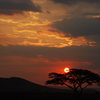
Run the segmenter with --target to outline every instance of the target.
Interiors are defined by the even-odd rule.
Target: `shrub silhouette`
[[[46,81],[46,84],[62,85],[64,85],[70,88],[71,90],[72,88],[74,99],[79,99],[79,95],[80,97],[83,93],[83,90],[89,86],[95,84],[96,84],[100,85],[100,76],[99,75],[88,70],[78,69],[69,69],[71,70],[67,73],[62,74],[56,73],[49,73],[49,76],[50,80]]]

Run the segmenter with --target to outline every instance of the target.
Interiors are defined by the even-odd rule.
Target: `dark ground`
[[[36,93],[0,93],[0,98],[2,98],[2,100],[8,100],[6,99],[13,100],[32,100],[43,99],[41,100],[45,99],[49,100],[49,99],[53,100],[53,99],[57,100],[57,99],[61,100],[65,99],[68,100],[73,100],[73,98],[72,94],[60,93],[40,93],[42,94]],[[81,100],[100,100],[100,94],[98,93],[94,94],[84,94],[81,98]]]

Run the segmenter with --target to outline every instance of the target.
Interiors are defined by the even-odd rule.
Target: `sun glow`
[[[64,72],[67,73],[71,70],[67,67],[67,68],[64,69]]]

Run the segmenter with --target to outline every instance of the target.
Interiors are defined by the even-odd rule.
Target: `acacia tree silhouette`
[[[62,74],[56,73],[49,73],[49,75],[48,75],[50,79],[51,80],[46,81],[46,84],[62,85],[64,85],[70,88],[71,90],[72,88],[74,98],[75,100],[80,98],[81,95],[82,97],[83,91],[83,90],[89,86],[94,84],[95,83],[99,85],[100,85],[100,77],[99,75],[88,70],[78,69],[69,69],[71,70],[67,73]]]

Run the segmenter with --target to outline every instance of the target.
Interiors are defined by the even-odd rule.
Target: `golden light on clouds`
[[[22,15],[20,15],[16,16],[18,15],[8,16],[3,15],[5,16],[2,15],[0,18],[0,21],[1,23],[12,24],[16,25],[18,27],[33,26],[42,26],[51,24],[51,22],[47,19],[42,19],[40,16],[42,15],[40,14],[37,12],[38,13],[30,12],[26,12]]]
[[[34,30],[14,30],[15,33],[14,34],[10,33],[12,34],[9,33],[1,34],[1,38],[3,39],[0,39],[0,45],[19,45],[34,46],[41,46],[52,47],[56,47],[61,48],[59,47],[74,46],[79,46],[83,45],[84,47],[84,45],[91,46],[95,46],[93,45],[95,42],[90,41],[85,38],[86,37],[81,37],[75,38],[68,36],[69,37],[64,36],[64,33],[59,32],[55,32],[47,30],[40,30],[42,31]]]
[[[0,18],[1,25],[0,30],[1,30],[0,35],[0,45],[6,46],[9,45],[17,45],[34,46],[42,46],[51,47],[55,47],[59,48],[69,46],[82,46],[80,45],[94,46],[94,42],[88,40],[84,37],[80,37],[76,38],[71,37],[69,33],[67,37],[66,37],[63,32],[59,32],[61,31],[55,29],[52,27],[51,27],[47,25],[51,23],[48,21],[41,20],[41,24],[40,21],[38,21],[37,22],[38,17],[36,18],[31,20],[27,20],[30,18],[27,19],[26,17],[26,21],[24,24],[25,18],[23,19],[17,20],[19,19],[5,18]],[[34,20],[35,20],[36,20],[35,23]],[[33,20],[33,21],[33,22],[31,21]],[[6,31],[5,29],[6,27]]]
[[[42,12],[34,12],[30,11],[26,12],[23,12],[23,14],[5,15],[0,15],[0,45],[6,46],[11,45],[17,45],[34,46],[40,46],[51,47],[55,47],[59,48],[69,46],[95,46],[95,42],[93,41],[91,41],[82,36],[80,37],[73,37],[72,38],[71,33],[66,36],[64,35],[66,34],[56,29],[51,26],[54,22],[57,22],[63,20],[64,18],[69,16],[69,10],[67,10],[67,14],[65,8],[61,7],[59,7],[59,4],[53,4],[54,3],[47,0],[43,0],[43,2],[39,2],[36,0],[33,1],[41,6],[42,10]],[[52,8],[51,7],[52,4]]]

